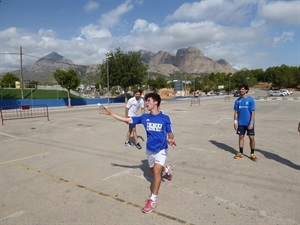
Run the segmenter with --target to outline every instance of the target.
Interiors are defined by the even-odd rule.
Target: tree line
[[[251,88],[261,82],[269,84],[269,88],[275,89],[284,88],[300,88],[300,67],[283,65],[274,67],[270,67],[265,70],[261,69],[247,70],[240,70],[234,73],[209,73],[211,74],[183,73],[178,72],[165,76],[156,72],[148,72],[148,65],[142,61],[140,52],[130,51],[125,53],[119,48],[116,49],[106,54],[106,57],[98,67],[99,71],[99,81],[95,85],[99,91],[112,91],[115,86],[120,86],[126,94],[129,88],[142,88],[157,92],[159,89],[167,87],[172,88],[174,85],[173,80],[190,81],[189,83],[185,82],[184,88],[188,89],[192,92],[199,90],[205,92],[213,91],[217,92],[220,88],[228,92],[233,91],[241,84],[246,82]],[[53,75],[57,83],[68,90],[75,90],[80,84],[80,79],[78,73],[72,69],[65,71],[58,69]],[[20,81],[18,77],[12,73],[7,73],[1,78],[0,82],[1,88],[14,87],[16,81]],[[29,81],[27,85],[35,86],[39,83],[36,81]]]

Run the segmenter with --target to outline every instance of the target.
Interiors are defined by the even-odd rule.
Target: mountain
[[[207,57],[198,49],[194,47],[187,47],[189,48],[178,49],[175,56],[167,52],[160,51],[156,54],[148,51],[141,51],[142,58],[145,62],[149,64],[149,70],[153,72],[158,72],[165,75],[173,74],[174,72],[189,73],[218,73],[216,72],[232,73],[236,71],[229,63],[222,59],[215,61]]]
[[[216,61],[207,57],[198,49],[194,47],[188,47],[188,48],[177,49],[176,55],[173,55],[165,51],[158,51],[156,54],[150,51],[140,50],[142,61],[149,65],[149,72],[153,72],[168,76],[175,73],[185,73],[200,74],[224,72],[225,73],[232,73],[236,71],[226,60],[220,59]],[[33,65],[23,68],[23,80],[35,80],[41,83],[56,83],[53,74],[57,69],[67,70],[69,69],[73,69],[78,72],[82,83],[93,83],[98,81],[98,65],[90,65],[86,66],[82,65],[77,65],[70,60],[62,56],[56,52],[52,52],[36,61]],[[11,72],[19,76],[20,70]]]

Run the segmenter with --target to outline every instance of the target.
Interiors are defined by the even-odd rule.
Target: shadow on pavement
[[[148,162],[145,158],[145,160],[141,160],[142,164],[138,165],[126,165],[111,163],[112,166],[122,167],[125,168],[131,168],[133,169],[138,168],[142,170],[144,174],[143,175],[146,180],[151,183],[152,183],[153,179],[152,172],[151,174],[149,167]]]
[[[264,150],[258,149],[254,150],[258,152],[259,152],[267,158],[273,160],[290,167],[297,170],[300,170],[300,165],[295,164],[289,160],[282,157],[274,153],[269,152]]]
[[[300,165],[298,165],[294,163],[289,160],[282,157],[274,153],[269,152],[264,150],[259,149],[255,149],[255,151],[260,153],[266,158],[273,160],[290,167],[297,170],[300,170]],[[235,149],[223,143],[218,142],[214,140],[210,140],[210,142],[219,148],[226,151],[231,153],[235,155],[237,152]]]

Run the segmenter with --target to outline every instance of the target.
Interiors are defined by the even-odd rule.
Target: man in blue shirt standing
[[[255,148],[255,138],[254,140],[255,132],[254,128],[255,122],[255,113],[256,107],[255,100],[251,97],[247,95],[247,94],[249,90],[249,86],[247,85],[241,85],[240,90],[240,97],[235,101],[234,106],[234,128],[239,136],[239,151],[235,157],[234,158],[236,159],[243,158],[244,137],[246,133],[247,134],[249,138],[251,152],[250,157],[251,160],[256,161],[257,159],[256,155],[254,154]]]
[[[156,200],[162,179],[162,175],[164,172],[168,180],[172,180],[172,165],[164,166],[167,158],[168,152],[168,145],[175,147],[176,145],[174,138],[171,121],[169,116],[160,112],[159,107],[161,102],[161,98],[159,94],[155,93],[149,93],[145,95],[145,100],[146,106],[150,113],[139,115],[141,116],[125,117],[121,116],[109,110],[106,106],[102,107],[103,113],[109,115],[118,120],[124,122],[128,124],[143,124],[147,134],[146,153],[150,170],[154,177],[152,186],[151,187],[151,193],[150,197],[146,201],[146,206],[141,210],[145,213],[150,213],[156,206]]]

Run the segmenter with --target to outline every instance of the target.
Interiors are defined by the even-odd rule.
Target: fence
[[[4,120],[27,119],[30,118],[47,117],[48,122],[49,121],[49,117],[48,106],[46,105],[13,105],[11,106],[4,106],[0,108],[0,110],[2,125],[4,125]]]

